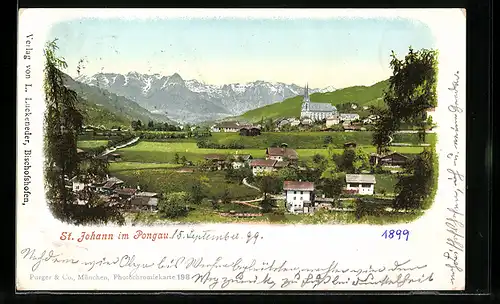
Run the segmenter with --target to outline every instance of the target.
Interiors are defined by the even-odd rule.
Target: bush
[[[188,213],[187,204],[189,200],[189,195],[185,192],[175,192],[164,195],[164,199],[159,201],[158,208],[159,212],[164,216],[168,218],[173,218],[185,216]]]

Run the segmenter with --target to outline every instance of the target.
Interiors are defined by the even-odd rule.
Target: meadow
[[[184,191],[189,192],[193,184],[198,180],[203,177],[206,185],[203,192],[209,197],[222,197],[227,188],[229,192],[229,197],[234,200],[249,200],[257,198],[261,196],[259,191],[237,183],[228,183],[225,179],[225,173],[221,171],[205,172],[179,172],[178,168],[158,168],[156,164],[152,164],[149,168],[143,164],[131,164],[129,163],[124,166],[120,163],[114,163],[110,165],[110,173],[118,178],[123,180],[128,186],[133,187],[140,186],[142,191],[148,191],[160,193],[167,193]]]
[[[206,154],[222,154],[226,155],[233,154],[250,154],[254,158],[265,158],[265,148],[257,149],[210,149],[198,148],[196,143],[184,142],[147,142],[141,141],[136,145],[124,148],[118,151],[124,161],[142,162],[146,163],[150,162],[157,163],[173,163],[176,152],[180,157],[185,156],[187,160],[195,162],[203,159]],[[327,156],[331,153],[335,153],[339,154],[343,152],[342,148],[328,150],[325,148],[321,149],[295,149],[301,159],[310,159],[316,154]],[[401,147],[392,147],[392,150],[404,154],[416,154],[423,151],[423,147],[407,146]],[[365,151],[369,153],[376,152],[376,148],[372,146],[367,147],[363,147]]]
[[[89,149],[96,148],[101,146],[105,146],[108,144],[108,140],[79,140],[77,143],[77,147],[81,149]]]

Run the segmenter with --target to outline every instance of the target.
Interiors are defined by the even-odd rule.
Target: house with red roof
[[[286,147],[270,147],[266,149],[266,159],[268,159],[280,161],[290,161],[297,160],[298,158],[298,153],[293,149]]]

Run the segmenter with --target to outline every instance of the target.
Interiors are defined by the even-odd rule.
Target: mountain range
[[[145,123],[150,120],[175,124],[175,122],[168,118],[166,115],[158,113],[152,113],[135,102],[125,97],[114,94],[104,89],[94,86],[90,86],[86,84],[76,81],[66,74],[63,80],[65,85],[77,93],[80,109],[84,114],[84,120],[85,124],[94,125],[103,125],[107,127],[118,126],[129,127],[131,120],[135,120],[139,119]]]
[[[295,96],[302,95],[304,91],[303,87],[294,84],[274,83],[259,80],[246,83],[236,83],[221,85],[210,85],[197,80],[185,80],[177,73],[169,76],[142,74],[135,72],[130,72],[124,75],[115,73],[100,73],[90,76],[84,75],[74,78],[77,82],[100,91],[111,93],[115,98],[132,101],[145,110],[144,115],[155,115],[159,117],[168,118],[181,123],[194,123],[222,119],[228,117],[240,115],[248,111],[276,103]],[[335,91],[334,86],[320,89],[309,89],[310,94]],[[127,108],[131,105],[127,103]]]

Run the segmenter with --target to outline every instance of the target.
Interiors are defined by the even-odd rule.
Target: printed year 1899
[[[398,229],[399,230],[390,229],[392,230],[385,230],[383,234],[381,235],[386,239],[393,239],[395,238],[399,240],[404,239],[407,241],[408,241],[410,232],[406,229],[402,230]]]

